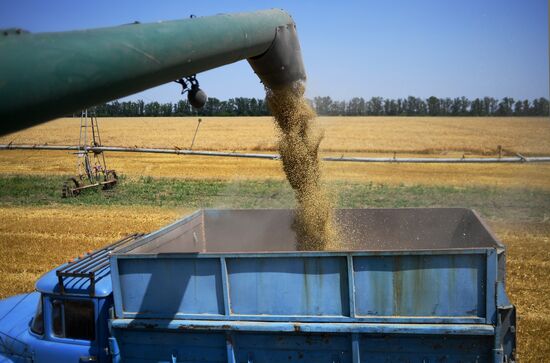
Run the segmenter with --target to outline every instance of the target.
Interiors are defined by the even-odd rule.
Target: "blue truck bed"
[[[110,256],[115,310],[111,323],[112,342],[120,360],[146,362],[169,361],[186,362],[500,362],[513,360],[515,313],[504,292],[505,250],[473,210],[464,209],[358,209],[338,210],[336,217],[340,230],[341,248],[335,251],[297,251],[295,234],[292,229],[293,214],[292,210],[201,210],[158,231],[142,237]]]

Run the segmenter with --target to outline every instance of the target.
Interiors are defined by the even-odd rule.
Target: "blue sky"
[[[522,98],[548,97],[548,9],[546,0],[463,0],[459,1],[437,0],[289,1],[240,0],[236,1],[188,0],[170,1],[115,1],[1,0],[0,5],[0,28],[16,26],[35,32],[58,31],[119,25],[137,20],[141,22],[186,18],[191,14],[202,16],[225,12],[248,11],[269,8],[282,8],[290,12],[296,21],[308,77],[308,97],[328,95],[335,99],[348,99],[355,96],[405,97],[409,95],[447,97],[466,96],[472,98],[485,96]],[[263,88],[247,63],[243,61],[203,73],[198,77],[209,96],[225,99],[238,96],[263,97]],[[175,101],[180,97],[178,84],[168,84],[129,97],[166,102]]]

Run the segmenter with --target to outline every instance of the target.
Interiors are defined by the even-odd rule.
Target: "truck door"
[[[44,300],[44,315],[46,328],[43,341],[35,350],[36,362],[94,362],[98,361],[99,346],[98,331],[96,327],[96,320],[98,315],[97,306],[97,300],[93,298],[77,298],[61,296],[51,296]]]

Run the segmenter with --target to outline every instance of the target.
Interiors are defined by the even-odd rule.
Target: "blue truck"
[[[35,292],[0,300],[0,362],[321,362],[334,363],[383,362],[515,362],[515,309],[505,294],[505,248],[473,210],[454,208],[411,208],[407,209],[344,209],[336,211],[336,219],[340,229],[340,249],[332,251],[298,251],[292,226],[293,210],[200,210],[155,232],[131,235],[111,245],[48,272],[37,281]]]

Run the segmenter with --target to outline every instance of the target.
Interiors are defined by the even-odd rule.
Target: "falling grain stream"
[[[323,134],[312,125],[316,115],[304,97],[305,85],[301,82],[296,82],[282,89],[273,90],[269,89],[266,90],[268,104],[278,128],[279,134],[278,146],[283,166],[287,179],[295,193],[297,203],[295,220],[293,226],[297,236],[297,250],[323,250],[331,248],[335,244],[337,235],[333,220],[333,211],[332,204],[327,192],[323,187],[321,180],[320,162],[318,153],[319,147]]]

